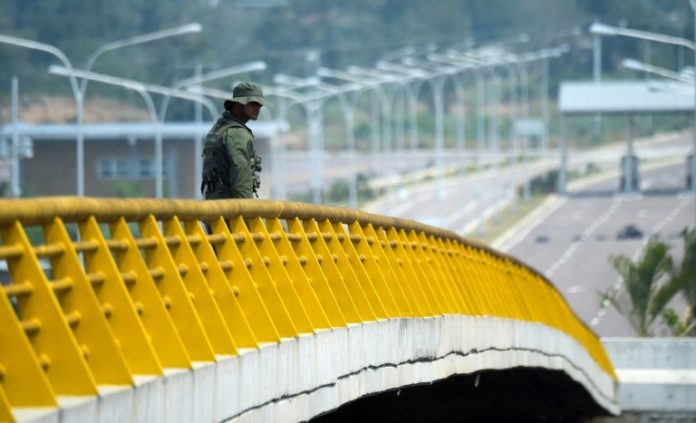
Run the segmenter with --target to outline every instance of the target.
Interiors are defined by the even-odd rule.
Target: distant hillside
[[[22,99],[19,115],[22,122],[29,123],[75,123],[75,104],[73,98],[63,97],[43,97],[27,96]],[[85,123],[100,122],[110,122],[127,121],[131,122],[150,121],[146,110],[117,100],[102,98],[88,99],[85,105]],[[0,125],[10,121],[11,113],[8,105],[1,105],[0,110]]]
[[[433,42],[442,48],[511,40],[523,33],[529,37],[525,44],[512,44],[510,48],[527,49],[570,40],[556,37],[577,28],[584,29],[593,20],[692,38],[693,17],[688,0],[421,0],[256,0],[0,0],[0,32],[52,44],[63,50],[77,68],[81,68],[90,53],[105,43],[194,21],[203,24],[204,33],[167,39],[108,52],[99,59],[94,69],[100,72],[167,85],[178,79],[191,76],[196,63],[202,63],[206,69],[215,69],[254,60],[266,60],[270,67],[265,73],[251,76],[268,83],[277,71],[300,76],[317,64],[307,60],[309,51],[316,50],[323,66],[341,67],[351,64],[370,65],[385,54],[408,45],[422,46]],[[23,92],[69,92],[69,86],[64,78],[48,75],[46,69],[57,60],[45,53],[0,44],[0,103],[6,104],[11,75],[19,75]],[[674,68],[681,63],[693,63],[690,52],[677,59],[674,47],[654,45],[648,50],[645,43],[615,37],[605,41],[604,58],[605,71],[610,72],[623,57],[646,58],[658,65]],[[590,40],[575,39],[575,61],[564,63],[566,73],[588,74],[591,68]],[[109,96],[119,96],[124,91],[95,84],[89,90]]]

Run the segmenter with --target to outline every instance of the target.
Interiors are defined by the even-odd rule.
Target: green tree
[[[681,288],[681,292],[687,304],[685,309],[681,317],[672,309],[665,310],[665,316],[668,322],[678,336],[692,336],[696,335],[696,315],[693,314],[696,307],[696,229],[691,229],[685,228],[681,233],[684,244],[684,255],[680,264],[675,270],[673,277],[675,281]]]
[[[629,323],[637,335],[642,337],[654,335],[654,326],[658,317],[664,316],[667,304],[679,291],[681,287],[680,280],[673,277],[672,260],[669,254],[669,246],[665,243],[651,239],[646,246],[642,256],[635,263],[629,258],[623,255],[610,257],[610,262],[621,277],[623,282],[623,289],[614,291],[610,290],[601,295],[604,300],[608,300]]]

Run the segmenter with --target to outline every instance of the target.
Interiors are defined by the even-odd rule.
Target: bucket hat
[[[266,100],[264,98],[262,89],[259,85],[252,82],[246,81],[247,82],[242,82],[236,85],[233,90],[233,98],[224,101],[224,108],[230,110],[232,101],[245,105],[251,102],[256,102],[264,106],[268,106],[271,104]]]

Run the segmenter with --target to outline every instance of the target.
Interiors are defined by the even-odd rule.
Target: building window
[[[155,164],[153,159],[146,159],[140,158],[136,159],[120,158],[110,158],[102,157],[97,160],[96,167],[96,174],[99,179],[116,180],[141,179],[155,179]],[[163,160],[163,177],[166,178],[170,175],[170,162],[167,160]]]

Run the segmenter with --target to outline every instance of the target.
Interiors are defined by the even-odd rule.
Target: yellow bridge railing
[[[501,317],[541,323],[566,333],[580,343],[603,370],[615,380],[613,369],[596,335],[575,316],[554,286],[536,271],[513,258],[449,232],[415,222],[333,207],[255,200],[204,201],[184,200],[131,200],[72,198],[44,198],[21,200],[0,200],[0,265],[6,262],[7,272],[0,290],[0,421],[13,420],[12,407],[55,407],[60,395],[97,395],[97,385],[134,385],[134,375],[163,375],[163,368],[191,368],[193,361],[215,361],[218,354],[233,355],[240,350],[319,330],[380,319],[458,314]]]

